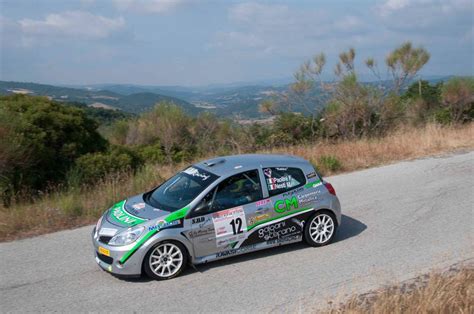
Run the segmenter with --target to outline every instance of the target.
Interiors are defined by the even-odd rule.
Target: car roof
[[[240,155],[236,155],[217,157],[196,163],[195,166],[220,176],[227,176],[262,167],[293,167],[302,166],[303,164],[307,165],[309,162],[302,158],[290,155],[262,154],[244,154]]]

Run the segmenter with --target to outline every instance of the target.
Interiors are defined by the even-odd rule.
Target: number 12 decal
[[[242,220],[241,218],[237,218],[230,221],[230,225],[232,226],[233,233],[234,235],[238,234],[243,233],[242,226]]]

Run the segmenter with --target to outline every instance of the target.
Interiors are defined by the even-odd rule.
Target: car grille
[[[99,239],[99,241],[105,244],[108,244],[112,237],[108,236],[100,236]]]
[[[97,253],[98,258],[103,262],[110,265],[113,264],[113,258],[99,253]]]

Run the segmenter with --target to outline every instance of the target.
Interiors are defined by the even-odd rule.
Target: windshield
[[[198,167],[192,166],[179,173],[154,190],[148,193],[144,198],[147,203],[155,208],[171,212],[183,208],[193,200],[207,187],[219,177]]]

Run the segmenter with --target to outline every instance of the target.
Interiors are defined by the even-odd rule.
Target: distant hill
[[[0,94],[17,93],[31,93],[35,95],[45,95],[57,100],[64,101],[85,103],[94,107],[106,109],[112,107],[136,114],[150,110],[156,103],[164,100],[173,102],[180,106],[188,113],[195,116],[203,111],[211,112],[221,117],[240,120],[253,119],[260,119],[264,117],[259,111],[259,104],[266,99],[269,99],[287,92],[290,84],[272,85],[258,85],[226,84],[195,87],[171,86],[153,86],[126,84],[101,84],[73,87],[64,87],[30,83],[8,82],[0,81]],[[313,108],[316,106],[323,108],[325,99],[319,99],[320,104],[314,104],[315,97],[308,97],[307,101],[303,100],[298,103],[292,103],[292,110],[305,113],[305,106]],[[384,89],[390,89],[391,81],[371,81],[364,84],[375,85]],[[449,79],[449,75],[423,78],[431,83],[435,83]],[[311,96],[319,95],[319,89],[315,88]]]
[[[258,85],[238,86],[232,84],[226,85],[212,85],[204,87],[157,86],[143,86],[123,84],[104,84],[102,85],[93,85],[87,87],[98,90],[106,90],[127,95],[134,95],[137,93],[156,93],[185,100],[201,110],[212,112],[219,116],[229,118],[244,119],[251,118],[249,119],[261,118],[262,116],[258,109],[260,102],[265,99],[273,97],[273,95],[285,92],[289,85],[271,86]]]
[[[70,102],[83,103],[94,107],[111,108],[116,108],[131,113],[140,113],[150,110],[157,102],[164,101],[170,101],[182,107],[188,114],[197,115],[201,110],[188,102],[174,97],[147,92],[143,92],[127,95],[120,94],[112,91],[104,90],[85,89],[66,87],[32,83],[14,82],[0,81],[0,94],[10,94],[17,93],[42,96],[46,96],[54,100],[65,102]]]

